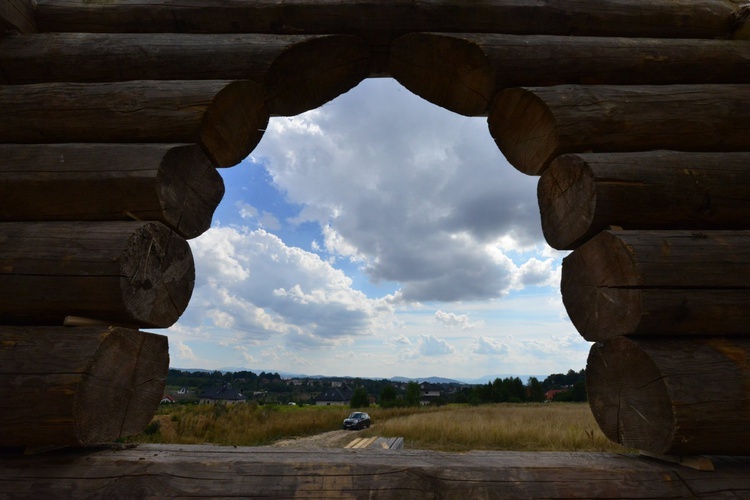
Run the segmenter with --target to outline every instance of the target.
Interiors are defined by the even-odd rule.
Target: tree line
[[[457,383],[430,384],[440,389],[440,397],[434,398],[431,404],[461,403],[466,404],[483,404],[507,402],[541,402],[547,400],[547,392],[551,390],[561,391],[554,395],[554,401],[586,401],[585,378],[585,368],[577,372],[571,369],[566,373],[551,374],[541,381],[531,376],[525,384],[519,377],[497,378],[484,384],[472,385]],[[247,395],[257,391],[265,393],[264,400],[277,403],[295,402],[299,404],[314,404],[314,396],[328,388],[332,380],[341,381],[341,378],[319,378],[302,380],[300,385],[291,385],[276,372],[262,372],[258,374],[245,370],[236,372],[196,371],[170,369],[167,378],[167,386],[193,388],[199,392],[227,382]],[[419,406],[421,399],[421,387],[415,380],[405,384],[383,379],[349,378],[344,382],[355,390],[350,405],[355,408],[367,407],[372,400],[384,407],[409,406]]]

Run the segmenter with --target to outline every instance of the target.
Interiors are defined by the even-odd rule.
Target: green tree
[[[410,381],[407,385],[405,399],[407,406],[419,406],[421,392],[420,387],[416,381]]]
[[[350,402],[350,408],[364,408],[369,406],[369,397],[367,391],[364,387],[360,386],[355,389]]]
[[[394,402],[397,398],[397,391],[391,384],[384,386],[380,393],[380,404],[386,406]]]
[[[543,387],[540,381],[535,377],[530,377],[527,383],[528,400],[534,402],[543,402],[545,399],[545,392]]]

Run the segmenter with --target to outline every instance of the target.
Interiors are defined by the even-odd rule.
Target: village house
[[[428,405],[440,398],[441,392],[437,385],[431,384],[425,381],[419,384],[420,388],[420,405]]]
[[[334,382],[331,387],[315,398],[315,404],[319,406],[329,406],[333,405],[344,406],[349,406],[353,394],[353,390],[349,386],[344,383],[338,383]]]
[[[224,383],[223,385],[209,389],[200,394],[200,404],[214,404],[221,403],[229,405],[237,403],[245,402],[246,398],[240,391],[232,387],[229,383]]]

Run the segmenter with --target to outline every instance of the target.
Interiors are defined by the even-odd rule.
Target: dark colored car
[[[343,422],[343,429],[354,429],[356,430],[365,428],[369,428],[371,424],[371,418],[367,413],[363,412],[352,412]]]

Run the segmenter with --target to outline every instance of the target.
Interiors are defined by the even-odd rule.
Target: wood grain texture
[[[746,335],[750,312],[747,304],[750,299],[750,232],[746,231],[604,231],[563,259],[561,286],[563,302],[573,324],[586,340],[597,341],[624,335]]]
[[[141,445],[134,449],[87,451],[74,450],[34,456],[7,454],[0,456],[0,494],[22,496],[57,495],[62,492],[75,497],[198,497],[263,496],[281,498],[325,498],[423,499],[446,498],[715,498],[722,495],[747,496],[750,492],[750,463],[747,458],[716,458],[716,472],[707,473],[631,455],[596,453],[575,453],[473,452],[459,454],[412,450],[372,450],[260,448],[181,445]]]
[[[607,437],[628,447],[660,454],[684,455],[699,454],[750,455],[750,340],[746,338],[680,338],[676,339],[620,337],[593,344],[587,363],[587,392],[592,411],[601,429]]]
[[[56,83],[0,86],[0,143],[13,143],[123,142],[130,143],[154,142],[161,143],[198,143],[215,166],[224,167],[236,165],[250,153],[260,140],[268,122],[269,114],[263,89],[260,85],[250,81],[149,81],[110,83]]]
[[[0,145],[0,198],[5,201],[0,208],[0,220],[5,222],[57,220],[64,221],[145,220],[162,222],[185,238],[195,238],[210,227],[213,214],[224,194],[224,181],[197,145],[105,144]]]
[[[701,152],[750,151],[750,85],[722,85],[673,85],[599,86],[565,85],[550,87],[516,88],[502,91],[493,101],[488,118],[490,131],[504,155],[515,168],[529,175],[540,175],[554,158],[567,153],[600,152],[628,152],[664,149]]]
[[[157,33],[145,34],[46,33],[44,34],[10,36],[0,39],[0,72],[10,84],[21,84],[56,82],[111,82],[131,80],[251,80],[265,86],[270,113],[278,115],[294,115],[317,107],[351,89],[370,73],[370,53],[368,44],[360,37],[340,35],[302,36],[293,35],[237,34],[226,35]]]
[[[469,9],[462,0],[436,1],[388,0],[296,0],[281,2],[273,0],[238,0],[218,3],[212,0],[38,0],[37,20],[43,31],[101,32],[288,33],[292,34],[335,33],[369,34],[372,39],[388,40],[395,35],[418,31],[481,32],[491,33],[694,38],[724,38],[730,36],[737,23],[731,16],[741,7],[727,0],[652,0],[647,2],[632,0],[561,0],[554,2],[539,0],[487,0],[472,2]]]
[[[3,326],[0,330],[0,396],[3,402],[3,410],[0,414],[0,446],[83,446],[105,442],[141,432],[149,423],[162,397],[169,363],[167,338],[160,335],[112,327],[83,328],[43,327],[18,328]]]
[[[158,222],[31,222],[27,223],[0,223],[0,324],[33,325],[62,325],[65,316],[73,315],[120,324],[159,328],[171,326],[185,310],[193,290],[195,274],[191,251],[186,241]]]
[[[469,117],[486,115],[494,95],[504,88],[530,86],[549,86],[567,84],[600,85],[735,83],[750,83],[750,42],[740,41],[568,36],[552,36],[536,35],[411,33],[395,40],[391,46],[390,74],[411,91],[433,103]]]
[[[0,36],[3,32],[10,33],[36,33],[38,30],[35,19],[35,2],[32,0],[3,0],[0,4]]]
[[[750,229],[750,153],[681,153],[668,151],[641,153],[581,154],[559,156],[540,177],[537,191],[543,232],[548,244],[556,249],[574,249],[609,226],[617,226],[626,229]]]

